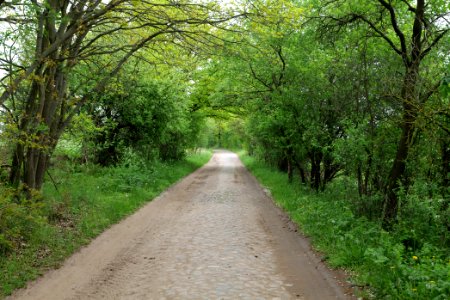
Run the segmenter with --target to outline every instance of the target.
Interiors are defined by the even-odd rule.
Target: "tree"
[[[94,158],[94,162],[104,166],[118,163],[126,151],[131,149],[147,161],[157,158],[164,160],[175,160],[183,157],[185,149],[188,145],[190,140],[195,140],[195,134],[190,133],[190,128],[195,126],[196,121],[189,112],[189,100],[181,80],[171,80],[167,78],[156,80],[141,72],[133,75],[126,71],[126,77],[122,77],[116,80],[117,88],[97,96],[96,101],[89,104],[89,112],[100,131],[92,138]]]
[[[13,156],[10,181],[13,185],[24,184],[27,189],[40,189],[42,185],[51,155],[61,135],[73,117],[92,96],[104,90],[111,78],[115,76],[130,58],[137,55],[141,49],[152,47],[157,52],[165,44],[191,48],[197,45],[211,45],[219,41],[210,29],[238,16],[228,11],[220,12],[218,6],[213,3],[204,4],[187,1],[162,1],[164,2],[115,0],[105,1],[61,1],[49,0],[41,1],[32,0],[23,2],[23,8],[14,19],[27,25],[22,29],[27,32],[20,37],[29,36],[19,42],[25,53],[20,58],[20,63],[15,72],[9,74],[8,83],[0,97],[0,106],[5,104],[16,120],[16,127],[13,133],[16,145]],[[83,73],[82,65],[90,67],[93,62],[95,66]],[[16,61],[7,61],[12,65],[16,65]]]
[[[401,133],[398,141],[397,150],[385,188],[384,217],[384,224],[388,227],[395,221],[398,209],[398,190],[401,185],[408,185],[408,177],[406,171],[407,159],[414,142],[414,133],[416,129],[416,122],[419,115],[428,99],[436,92],[440,82],[436,79],[432,82],[428,82],[422,71],[421,67],[429,54],[437,50],[441,41],[450,32],[450,25],[446,18],[448,14],[448,8],[444,1],[433,1],[417,0],[415,5],[403,0],[373,0],[363,5],[354,1],[330,1],[324,7],[323,25],[326,30],[337,34],[345,26],[349,27],[353,24],[365,25],[371,37],[382,39],[391,48],[391,53],[401,59],[404,69],[399,85],[399,90],[396,96],[402,107]]]

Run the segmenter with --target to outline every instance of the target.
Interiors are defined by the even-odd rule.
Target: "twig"
[[[60,193],[60,192],[55,181],[51,175],[48,169],[47,172],[47,173],[51,180],[55,188],[58,193],[59,195]]]

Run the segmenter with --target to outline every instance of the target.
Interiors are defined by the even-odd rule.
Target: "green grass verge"
[[[315,193],[299,184],[289,184],[286,174],[277,171],[252,157],[248,156],[241,152],[240,157],[244,164],[266,188],[270,190],[276,202],[289,214],[291,218],[311,240],[314,247],[325,255],[323,256],[331,266],[345,269],[351,273],[353,283],[360,288],[358,293],[364,298],[387,299],[450,299],[450,265],[448,248],[440,247],[424,242],[423,247],[415,252],[407,250],[394,232],[387,232],[381,229],[380,224],[363,217],[356,217],[352,211],[351,202],[346,199],[346,191],[338,185],[332,186],[322,193]]]
[[[0,198],[0,217],[5,216],[0,222],[0,246],[7,246],[2,230],[12,236],[16,235],[14,251],[0,253],[0,298],[4,298],[14,290],[24,286],[27,282],[36,278],[46,270],[57,267],[70,255],[106,229],[132,213],[166,189],[172,184],[206,163],[212,155],[210,151],[190,155],[184,160],[172,163],[155,162],[149,166],[133,166],[109,168],[100,168],[95,166],[69,165],[64,168],[50,170],[58,188],[58,192],[50,179],[45,183],[42,200],[32,204],[22,203],[18,205],[7,201],[6,190]]]

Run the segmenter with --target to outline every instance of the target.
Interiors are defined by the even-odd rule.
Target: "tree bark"
[[[321,168],[322,154],[321,152],[316,150],[315,152],[314,150],[310,153],[311,165],[311,187],[318,192],[321,186]]]
[[[415,122],[418,114],[417,107],[419,98],[416,95],[416,86],[418,79],[420,60],[417,59],[406,71],[405,77],[401,94],[403,103],[402,132],[398,143],[396,155],[386,184],[385,193],[383,225],[387,228],[391,227],[392,223],[396,221],[399,203],[398,194],[400,186],[405,185],[407,181],[406,166],[408,155],[413,142],[413,135],[415,128]]]
[[[383,224],[385,228],[389,229],[396,220],[398,212],[399,203],[398,192],[401,185],[406,185],[408,180],[406,172],[406,165],[409,152],[413,142],[413,135],[415,128],[415,124],[418,113],[418,109],[421,105],[420,100],[420,93],[418,89],[419,74],[421,61],[425,54],[422,48],[422,39],[425,11],[425,0],[417,0],[417,5],[414,11],[414,19],[411,40],[411,47],[409,55],[406,51],[406,46],[403,34],[398,27],[396,18],[392,11],[392,6],[388,5],[391,10],[392,23],[398,37],[400,38],[402,46],[402,56],[405,67],[405,74],[401,94],[401,98],[403,107],[402,130],[396,154],[385,189],[385,194]]]
[[[24,148],[22,144],[21,143],[17,143],[13,152],[12,163],[10,172],[9,177],[9,181],[12,186],[17,187],[19,186],[21,179],[24,157]]]
[[[362,164],[360,163],[358,163],[357,170],[357,178],[358,192],[360,199],[364,194],[365,196],[364,187],[364,182],[362,176]]]
[[[441,186],[443,198],[448,200],[447,201],[448,203],[449,194],[448,196],[450,185],[450,138],[448,136],[441,138],[441,166],[442,184],[442,188]]]
[[[295,165],[299,171],[300,179],[302,184],[306,184],[307,182],[307,177],[304,169],[301,163],[300,163],[296,160],[294,160]]]

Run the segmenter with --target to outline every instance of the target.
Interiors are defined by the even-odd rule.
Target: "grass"
[[[289,214],[291,218],[311,240],[314,248],[322,253],[330,266],[345,269],[352,275],[351,281],[358,289],[357,296],[368,299],[450,299],[450,265],[448,244],[443,243],[437,244],[432,242],[432,237],[421,236],[423,247],[415,249],[409,249],[402,243],[401,234],[407,230],[412,231],[416,228],[415,219],[409,219],[407,225],[400,223],[398,228],[391,232],[384,231],[378,222],[356,215],[344,183],[338,181],[324,192],[316,193],[298,184],[289,184],[286,174],[277,171],[252,157],[240,152],[241,159],[246,166],[265,187],[269,189],[276,202]],[[434,226],[430,231],[439,231]],[[429,226],[421,222],[420,227]]]
[[[16,289],[24,286],[27,282],[36,278],[47,270],[60,266],[65,259],[106,229],[132,213],[166,189],[172,184],[201,166],[209,160],[211,152],[205,151],[188,155],[185,160],[171,163],[156,162],[146,166],[131,165],[112,168],[101,168],[97,166],[66,164],[50,171],[55,181],[57,190],[51,180],[47,180],[43,190],[42,198],[34,203],[23,203],[19,205],[7,202],[7,189],[0,198],[0,299],[6,296]],[[4,247],[13,245],[14,251],[1,251],[3,237]],[[6,233],[11,237],[13,244],[7,244]],[[4,217],[2,222],[2,212]]]

